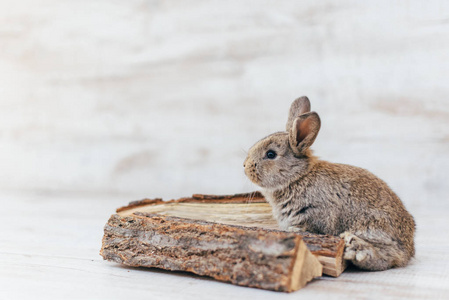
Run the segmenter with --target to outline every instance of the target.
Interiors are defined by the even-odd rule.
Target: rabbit
[[[344,259],[348,260],[361,269],[376,271],[405,266],[415,254],[414,245],[415,222],[399,198],[386,183],[365,169],[348,165],[326,162],[315,157],[310,149],[318,134],[321,122],[317,112],[310,112],[310,100],[306,97],[301,97],[292,102],[285,131],[272,134],[264,138],[251,147],[244,162],[245,173],[251,181],[262,188],[262,193],[272,207],[273,215],[282,230],[306,231],[319,234],[340,235],[345,243]]]

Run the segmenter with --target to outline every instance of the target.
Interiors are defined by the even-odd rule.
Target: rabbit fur
[[[405,266],[414,255],[414,239],[415,223],[413,218],[408,212],[399,198],[386,183],[365,169],[348,165],[332,163],[316,159],[309,148],[313,143],[318,134],[321,122],[317,112],[310,112],[310,103],[307,97],[302,97],[295,100],[291,106],[285,132],[278,132],[264,138],[252,146],[244,163],[245,173],[252,182],[262,187],[263,194],[272,207],[273,214],[281,229],[305,231],[321,234],[341,235],[345,242],[344,258],[360,268],[368,270],[384,270],[389,268]]]

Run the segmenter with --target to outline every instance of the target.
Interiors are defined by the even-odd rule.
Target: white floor
[[[151,269],[128,268],[103,260],[99,255],[104,224],[117,207],[125,204],[130,200],[123,196],[64,194],[0,192],[2,212],[0,238],[0,299],[125,299],[230,299],[279,299],[283,298],[298,299],[360,298],[385,299],[422,299],[426,298],[439,299],[449,298],[449,236],[446,231],[449,226],[448,211],[423,211],[415,215],[418,226],[416,241],[417,255],[412,264],[405,268],[373,273],[348,270],[338,278],[323,277],[311,283],[302,290],[290,294],[278,293],[250,288],[240,287],[185,273],[175,273]]]

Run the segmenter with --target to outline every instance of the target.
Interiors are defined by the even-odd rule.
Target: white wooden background
[[[418,259],[413,267],[381,273],[349,273],[337,281],[325,278],[295,295],[326,297],[332,291],[343,297],[356,292],[376,291],[388,298],[400,297],[405,284],[408,294],[441,296],[449,290],[441,282],[449,282],[448,237],[439,235],[449,226],[446,216],[449,210],[449,1],[168,1],[132,0],[126,1],[0,0],[0,199],[9,230],[0,232],[0,298],[11,299],[14,291],[24,297],[28,295],[21,285],[30,285],[32,291],[58,298],[64,293],[76,298],[99,298],[111,288],[113,295],[161,295],[180,281],[196,298],[203,293],[209,297],[216,288],[223,298],[235,292],[248,297],[274,294],[179,275],[121,268],[102,261],[97,254],[100,245],[101,228],[115,208],[131,200],[147,197],[175,198],[196,193],[229,193],[250,191],[256,188],[244,177],[242,163],[247,149],[261,137],[284,128],[290,101],[301,95],[308,95],[322,119],[322,128],[314,148],[322,159],[365,167],[384,179],[401,197],[418,222]],[[410,281],[424,290],[410,290]],[[61,286],[65,276],[71,280]],[[120,289],[122,278],[126,287]]]

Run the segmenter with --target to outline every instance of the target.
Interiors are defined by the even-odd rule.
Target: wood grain
[[[275,232],[281,232],[277,223],[272,216],[271,207],[265,200],[262,194],[258,192],[230,195],[208,195],[196,194],[191,197],[185,197],[180,199],[168,201],[162,201],[162,199],[146,199],[131,202],[128,206],[121,207],[117,209],[117,213],[121,216],[127,217],[143,213],[159,214],[159,215],[211,222],[236,226],[243,226],[248,230],[262,229]],[[340,238],[327,235],[320,235],[303,232],[296,232],[306,244],[308,248],[318,259],[324,268],[323,271],[324,274],[336,277],[342,273],[346,267],[346,263],[343,259],[344,243]]]
[[[131,266],[152,267],[175,271],[186,271],[239,285],[286,292],[291,292],[304,287],[307,282],[322,275],[322,266],[306,247],[300,236],[292,233],[273,231],[266,231],[262,229],[248,230],[244,227],[227,225],[175,217],[163,216],[156,214],[134,212],[133,215],[125,217],[116,214],[111,217],[105,227],[105,234],[103,238],[103,244],[100,254],[107,260],[118,262]]]

